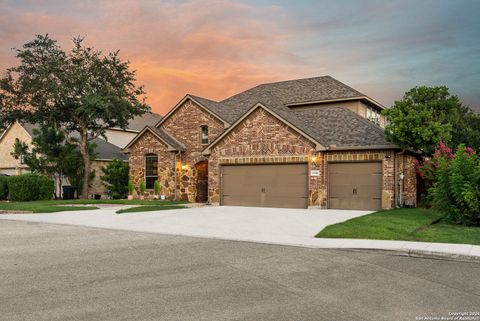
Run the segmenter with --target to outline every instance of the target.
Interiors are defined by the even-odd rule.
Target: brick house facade
[[[375,199],[370,204],[346,200],[343,204],[352,207],[371,207],[389,209],[401,204],[416,206],[416,174],[414,166],[415,153],[404,152],[384,140],[383,129],[384,120],[369,120],[359,112],[368,108],[377,108],[379,113],[382,107],[349,87],[327,76],[258,86],[220,102],[216,102],[187,94],[155,127],[142,132],[124,148],[129,157],[131,178],[138,190],[139,183],[145,179],[145,154],[156,154],[158,161],[158,178],[161,188],[160,194],[169,199],[177,199],[223,204],[225,178],[221,170],[227,166],[242,166],[248,176],[250,166],[265,164],[285,165],[290,164],[300,164],[306,179],[306,206],[329,209],[334,189],[342,193],[353,188],[353,198]],[[370,172],[352,171],[352,182],[342,182],[340,177],[345,177],[346,173],[331,173],[334,164],[354,164],[367,163],[376,169]],[[260,178],[252,176],[252,181],[245,188],[245,195],[236,198],[241,206],[243,198],[258,198],[248,190],[257,188],[254,181]],[[264,179],[283,183],[287,188],[289,182],[273,176]],[[208,142],[201,140],[201,132],[204,127],[208,128]],[[365,108],[351,109],[353,97],[358,97],[354,101]],[[345,100],[349,105],[343,108],[341,95],[348,96]],[[300,102],[315,101],[314,105],[305,104],[298,108]],[[231,180],[235,191],[243,188]],[[373,195],[363,195],[364,189]],[[279,196],[267,195],[257,199]],[[285,167],[278,167],[280,175]],[[322,99],[329,102],[322,106]]]

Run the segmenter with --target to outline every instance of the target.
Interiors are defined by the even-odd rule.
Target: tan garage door
[[[307,208],[308,183],[307,164],[276,164],[274,165],[242,165],[222,166],[221,205],[249,206],[291,208]]]
[[[368,162],[366,163],[329,163],[329,189],[328,193],[329,197],[329,208],[340,209],[377,210],[381,209],[382,175],[382,162]]]

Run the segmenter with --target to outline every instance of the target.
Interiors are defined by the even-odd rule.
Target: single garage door
[[[367,162],[365,163],[329,163],[329,189],[328,193],[329,197],[329,208],[338,209],[375,210],[381,209],[382,177],[382,162]]]
[[[240,165],[222,166],[221,205],[249,206],[289,208],[307,208],[308,183],[307,164],[276,164],[274,165]]]

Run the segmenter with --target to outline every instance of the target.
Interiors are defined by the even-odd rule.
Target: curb
[[[443,260],[464,262],[480,264],[480,256],[461,254],[441,252],[433,251],[415,250],[411,249],[388,249],[366,248],[330,248],[336,250],[342,250],[358,252],[377,252],[387,254],[392,254],[400,256],[429,259]]]

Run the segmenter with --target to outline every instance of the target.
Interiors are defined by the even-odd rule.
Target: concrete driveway
[[[288,209],[218,206],[205,206],[203,207],[163,211],[114,214],[121,207],[111,207],[90,211],[78,211],[43,214],[0,215],[0,219],[13,219],[17,220],[85,226],[143,232],[211,238],[291,245],[305,245],[317,241],[312,237],[326,226],[371,213],[366,211]]]

